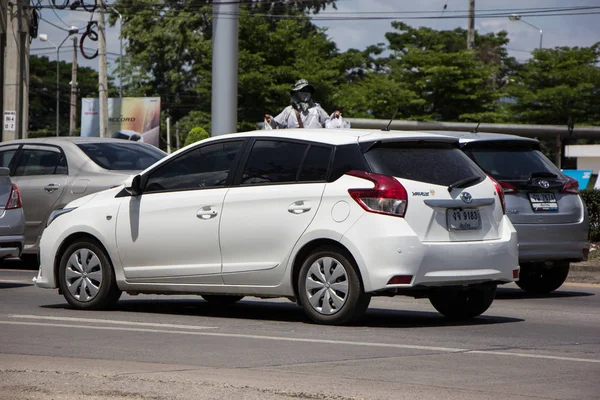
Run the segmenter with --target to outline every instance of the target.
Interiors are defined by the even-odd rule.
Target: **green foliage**
[[[466,29],[441,31],[394,22],[386,36],[388,43],[371,45],[362,50],[352,49],[341,53],[325,31],[310,21],[310,15],[336,3],[330,0],[275,2],[264,0],[241,2],[239,13],[239,51],[237,128],[241,131],[254,129],[265,113],[276,114],[289,104],[289,89],[298,78],[308,79],[317,89],[313,97],[329,112],[339,108],[345,117],[389,119],[398,108],[397,119],[477,122],[566,124],[567,118],[572,115],[575,124],[600,124],[600,69],[597,64],[600,57],[600,44],[587,48],[563,48],[536,50],[530,60],[521,65],[507,53],[508,36],[506,31],[483,34],[475,33],[475,49],[466,50]],[[128,96],[161,96],[163,115],[171,118],[171,123],[179,122],[181,133],[200,126],[210,133],[211,123],[212,67],[212,8],[209,0],[147,0],[141,8],[136,0],[116,0],[114,6],[124,14],[123,36],[127,39],[127,57],[124,64],[125,90]],[[116,22],[116,15],[111,15],[111,23]],[[553,151],[550,141],[546,150]]]
[[[589,237],[591,241],[600,241],[600,190],[592,189],[587,190],[581,190],[581,196],[588,209],[590,225],[589,232]]]
[[[29,125],[29,137],[52,136],[56,135],[56,61],[51,61],[46,57],[30,56]],[[71,87],[69,83],[72,77],[72,63],[60,62],[59,67],[59,97],[60,135],[69,135],[70,98]],[[81,97],[98,97],[98,76],[96,71],[88,67],[78,67],[78,88],[77,121],[80,121],[81,109]]]
[[[506,91],[518,101],[511,108],[518,122],[531,123],[566,125],[570,115],[576,124],[600,124],[600,69],[597,64],[600,60],[600,42],[593,46],[585,48],[558,47],[554,49],[543,49],[534,51],[533,57],[517,68]]]
[[[200,127],[196,127],[192,129],[191,129],[187,135],[184,144],[184,146],[188,146],[188,145],[210,137],[210,136],[206,130]]]

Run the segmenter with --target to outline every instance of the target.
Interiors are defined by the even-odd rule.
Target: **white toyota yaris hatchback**
[[[516,232],[505,214],[502,189],[459,149],[457,139],[428,133],[355,130],[310,130],[300,129],[250,132],[211,138],[186,147],[153,165],[121,186],[76,200],[52,214],[41,240],[41,264],[35,285],[45,288],[57,288],[71,305],[80,309],[101,309],[116,302],[123,291],[132,294],[192,294],[221,305],[233,303],[245,296],[286,297],[298,302],[315,323],[345,324],[363,315],[372,296],[397,294],[428,298],[438,311],[449,318],[470,318],[484,313],[494,300],[497,285],[516,280],[519,270]]]

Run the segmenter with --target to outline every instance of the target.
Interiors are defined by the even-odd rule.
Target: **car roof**
[[[304,140],[333,145],[340,145],[365,142],[378,141],[429,140],[453,143],[459,141],[455,137],[446,137],[428,132],[416,131],[387,131],[364,129],[321,129],[291,129],[261,130],[217,136],[206,140],[248,137],[281,138],[288,139]]]
[[[531,143],[540,143],[536,139],[507,134],[503,134],[480,132],[471,132],[449,131],[431,131],[427,133],[429,133],[447,136],[454,137],[459,139],[460,143],[468,143],[480,141],[519,141]]]

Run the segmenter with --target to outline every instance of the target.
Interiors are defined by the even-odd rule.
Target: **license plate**
[[[530,202],[532,206],[533,211],[537,212],[552,211],[558,211],[558,206],[555,195],[554,193],[530,193],[529,196]]]
[[[459,231],[470,230],[476,230],[481,229],[481,220],[479,210],[475,209],[448,209],[447,212],[447,225],[449,230]]]

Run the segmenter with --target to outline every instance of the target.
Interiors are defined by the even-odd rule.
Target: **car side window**
[[[4,167],[9,168],[11,167],[11,162],[13,159],[19,147],[14,145],[12,146],[5,146],[1,148],[0,149],[0,167]]]
[[[327,147],[311,145],[302,164],[302,168],[299,175],[298,180],[300,182],[317,182],[326,180],[332,149]]]
[[[243,141],[229,142],[210,144],[190,151],[166,163],[150,173],[144,189],[144,193],[212,188],[224,187],[227,182],[227,178],[235,160],[242,147]]]
[[[67,163],[64,155],[60,149],[49,146],[32,146],[30,147],[24,147],[18,161],[15,171],[15,176],[60,175],[68,174]]]
[[[242,174],[241,184],[289,183],[296,182],[298,173],[307,148],[306,144],[290,142],[270,140],[257,140],[254,144]]]

